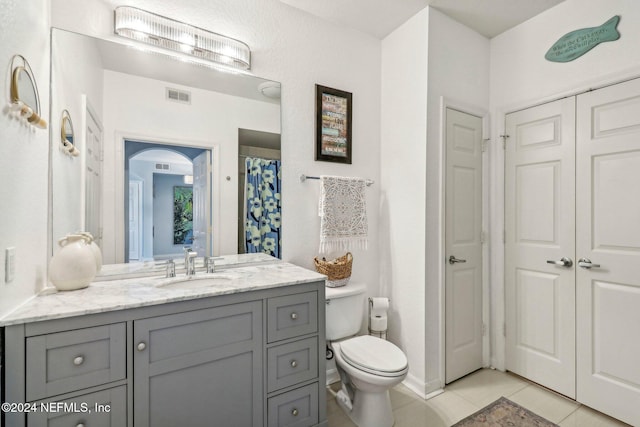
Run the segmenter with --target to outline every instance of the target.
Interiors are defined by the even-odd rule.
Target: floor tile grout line
[[[479,410],[483,408],[485,406],[481,406],[465,397],[465,396],[459,393],[458,394],[455,390],[451,390],[447,391],[445,388],[445,393],[448,392],[452,393],[461,398],[468,403],[472,405],[478,409],[476,410]]]
[[[578,405],[572,412],[562,419],[555,424],[560,425],[563,421],[567,420],[570,416],[577,412],[583,405],[578,403]]]

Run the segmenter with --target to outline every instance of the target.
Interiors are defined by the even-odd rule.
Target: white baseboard
[[[423,399],[426,397],[426,384],[410,374],[406,374],[408,375],[402,383],[402,384],[415,393]]]
[[[437,390],[429,393],[425,396],[425,400],[427,400],[437,396],[443,393],[444,393],[444,389],[439,389]]]

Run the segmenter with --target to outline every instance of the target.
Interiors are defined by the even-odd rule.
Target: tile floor
[[[512,374],[489,369],[482,369],[447,386],[442,394],[425,401],[421,399],[403,385],[398,386],[391,390],[391,401],[396,422],[394,427],[446,427],[452,425],[502,396],[506,397],[514,402],[563,427],[610,427],[627,425],[541,387]],[[331,394],[327,391],[327,413],[330,427],[356,427],[342,411]],[[334,383],[331,388],[339,389],[339,383]]]

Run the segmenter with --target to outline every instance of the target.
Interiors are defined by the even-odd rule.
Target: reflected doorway
[[[247,212],[247,159],[262,160],[264,165],[270,162],[277,162],[276,170],[280,170],[281,150],[281,134],[239,128],[238,133],[238,214],[238,254],[250,252],[261,251],[277,257],[281,258],[281,241],[278,237],[272,248],[260,244],[256,246],[251,244],[251,233],[247,234],[247,228],[254,221],[266,222],[262,226],[272,226],[273,219],[263,220],[253,218],[251,214]],[[280,216],[280,201],[279,186],[280,176],[274,177],[278,182],[278,194],[274,195],[278,200],[277,230],[281,229]],[[269,214],[265,211],[265,219]],[[275,184],[272,180],[271,187]],[[269,190],[273,192],[273,187]]]
[[[183,256],[183,247],[190,247],[203,256],[211,254],[211,151],[207,149],[125,140],[125,190],[124,194],[125,230],[125,262],[137,262],[178,258]]]

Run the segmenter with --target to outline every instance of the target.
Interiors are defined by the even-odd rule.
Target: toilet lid
[[[403,371],[407,369],[407,360],[405,354],[396,346],[390,342],[373,336],[365,335],[349,339],[341,343],[340,348],[340,352],[346,362],[359,369],[375,374],[386,376],[394,376],[401,375]]]

